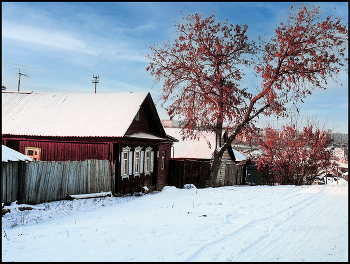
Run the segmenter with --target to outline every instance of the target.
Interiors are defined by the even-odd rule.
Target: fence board
[[[2,202],[8,204],[16,200],[22,203],[34,204],[64,199],[67,199],[69,195],[94,193],[104,191],[112,191],[111,186],[111,173],[110,162],[107,160],[88,160],[84,161],[77,161],[55,162],[37,161],[30,163],[22,163],[20,168],[15,163],[2,163]]]
[[[18,200],[18,178],[19,166],[20,166],[22,162],[3,162],[2,165],[2,202],[6,204],[13,202],[13,201]]]
[[[183,188],[185,184],[194,184],[198,188],[206,188],[206,182],[209,176],[211,164],[209,161],[199,160],[174,160],[170,160],[169,167],[169,185],[172,185],[178,188]],[[245,184],[244,176],[243,171],[243,166],[239,166],[234,164],[227,164],[223,163],[222,165],[224,173],[220,176],[220,186],[230,186],[238,184]]]

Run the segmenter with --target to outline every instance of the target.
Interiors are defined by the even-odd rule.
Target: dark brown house
[[[112,176],[112,184],[115,193],[125,193],[133,190],[137,191],[144,186],[157,189],[161,189],[168,184],[168,168],[172,143],[177,140],[166,135],[160,120],[150,93],[79,94],[27,93],[23,92],[2,92],[2,144],[33,158],[33,160],[52,161],[82,161],[88,159],[110,160],[111,164]]]

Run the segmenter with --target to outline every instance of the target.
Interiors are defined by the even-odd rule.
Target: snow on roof
[[[151,134],[140,132],[138,133],[133,133],[135,134],[124,136],[126,137],[135,138],[146,139],[150,139],[163,140],[165,139]]]
[[[21,135],[52,136],[98,137],[122,137],[126,132],[145,99],[148,93],[144,92],[138,93],[119,93],[97,94],[69,94],[37,93],[2,92],[2,134]]]
[[[248,157],[243,154],[240,152],[232,148],[233,151],[236,159],[236,161],[240,161],[247,160]]]
[[[2,162],[15,161],[23,161],[27,160],[28,161],[32,161],[32,158],[29,157],[8,147],[4,145],[2,145]]]
[[[178,142],[174,142],[173,147],[174,145],[174,158],[184,158],[207,159],[211,159],[214,151],[216,139],[215,141],[215,134],[210,132],[203,132],[203,135],[199,139],[193,140],[188,139],[182,140],[182,137],[180,133],[181,128],[168,128],[164,128],[167,135],[169,135],[179,140]],[[233,150],[237,161],[242,161],[247,159],[247,156],[234,149]],[[208,141],[210,142],[211,148],[209,148]]]
[[[347,169],[348,168],[348,164],[346,163],[340,163],[337,165],[341,168],[343,168]]]

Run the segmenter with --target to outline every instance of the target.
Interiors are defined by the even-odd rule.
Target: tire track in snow
[[[269,236],[270,236],[272,231],[294,219],[295,215],[300,213],[303,209],[307,208],[314,203],[314,202],[319,201],[320,197],[325,196],[323,195],[329,191],[325,188],[322,188],[320,192],[317,185],[315,189],[313,185],[307,189],[300,192],[298,193],[306,193],[308,189],[312,189],[312,193],[316,193],[314,195],[300,202],[289,208],[290,209],[293,207],[293,209],[290,215],[285,218],[279,219],[275,225],[273,225],[273,228],[264,234],[265,235],[260,236],[254,240],[246,246],[238,251],[238,253],[234,256],[230,256],[233,257],[227,260],[235,261],[234,260],[235,258],[239,258],[241,254],[255,246]],[[255,255],[259,255],[260,259],[261,257],[258,252],[262,252],[266,253],[267,252],[262,249],[261,248],[255,252]],[[279,211],[278,213],[274,215],[268,219],[265,219],[270,221],[273,217],[281,213]],[[275,239],[274,240],[280,239],[280,237]],[[285,237],[282,234],[281,237]],[[272,260],[275,261],[277,260]]]
[[[239,256],[233,256],[230,260],[234,261],[238,259],[243,259],[247,261],[253,261],[258,258],[261,261],[333,261],[336,257],[338,261],[347,261],[347,254],[348,250],[347,243],[347,232],[342,229],[333,229],[333,233],[327,232],[329,225],[333,225],[341,221],[347,221],[347,211],[343,210],[348,207],[347,199],[341,198],[348,194],[348,188],[344,186],[342,187],[325,186],[321,194],[322,196],[315,199],[307,205],[294,212],[293,217],[283,222],[270,231],[268,235],[241,251]],[[338,202],[340,206],[335,206],[333,211],[326,210],[322,210],[323,207],[328,208],[333,206]],[[313,188],[309,191],[315,191]],[[309,252],[318,252],[313,254]],[[345,223],[342,223],[343,228]]]
[[[294,204],[290,205],[283,209],[267,217],[262,218],[253,220],[234,231],[228,234],[218,238],[204,245],[198,249],[193,253],[186,259],[183,261],[218,261],[221,256],[227,254],[227,250],[229,250],[224,247],[227,245],[227,241],[234,238],[241,233],[247,230],[254,228],[257,229],[255,233],[264,232],[252,241],[244,241],[248,245],[238,250],[236,254],[233,252],[230,258],[226,257],[224,261],[230,261],[234,260],[237,256],[268,236],[271,230],[281,225],[292,218],[296,213],[298,211],[308,206],[315,201],[326,192],[326,188],[322,188],[321,190],[309,197],[301,201]],[[262,224],[266,222],[271,222],[273,218],[276,218],[275,223],[272,227],[267,229],[262,230],[256,226],[267,226]],[[295,193],[289,198],[287,200],[300,194],[300,191]],[[287,216],[279,216],[287,212],[291,212],[291,214],[287,214]],[[225,242],[225,245],[220,247],[219,244]],[[220,253],[220,251],[224,251],[224,253]],[[249,233],[253,233],[250,230]]]
[[[348,204],[344,199],[339,199],[339,196],[348,195],[348,190],[347,186],[325,186],[322,191],[321,195],[305,206],[294,212],[293,217],[277,226],[263,238],[240,252],[240,256],[236,256],[236,258],[252,261],[257,258],[261,261],[333,261],[335,256],[342,262],[347,253],[347,231],[333,229],[333,233],[327,232],[329,225],[334,225],[343,219],[347,219],[347,212],[344,211]],[[326,210],[322,210],[323,207],[328,208],[334,206],[337,202],[343,206],[335,207],[333,211]],[[318,254],[309,254],[313,251]],[[312,188],[311,191],[316,191]],[[236,259],[232,258],[233,262]],[[347,263],[347,257],[345,258]]]

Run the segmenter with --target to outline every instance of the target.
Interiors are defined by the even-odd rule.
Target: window
[[[135,152],[135,166],[134,164],[135,170],[135,174],[139,174],[140,172],[140,152],[138,151],[139,152]]]
[[[145,173],[148,174],[152,172],[153,172],[154,153],[152,150],[152,148],[148,147],[147,149],[146,147],[145,156]]]
[[[35,147],[25,147],[25,155],[31,157],[34,161],[36,160],[40,160],[41,154],[41,148]]]
[[[150,172],[150,151],[146,151],[145,164],[145,170],[146,174],[148,172]]]
[[[166,151],[162,151],[162,155],[161,159],[162,157],[161,164],[161,169],[164,170],[165,170],[166,156]]]
[[[129,150],[132,148],[128,147],[124,147],[122,150],[121,155],[121,174],[122,178],[129,178],[129,174],[130,176],[132,173],[132,152]]]
[[[128,173],[128,154],[127,152],[123,152],[122,157],[123,155],[122,168],[122,175],[127,175]]]
[[[141,151],[142,147],[137,147],[136,149],[135,147],[134,158],[134,175],[136,176],[140,176],[141,170]]]

